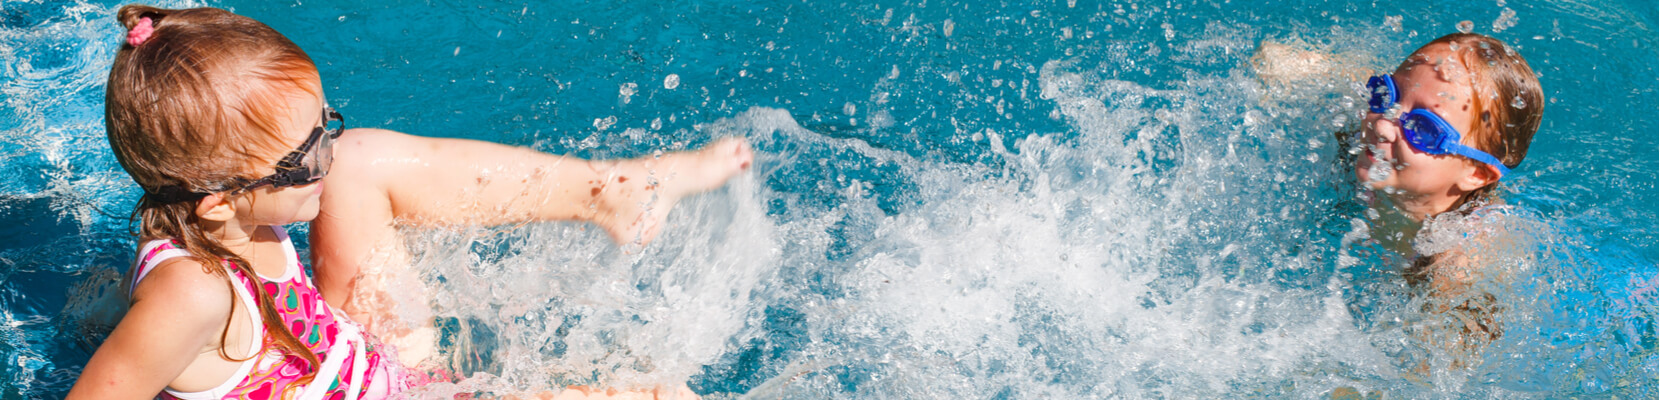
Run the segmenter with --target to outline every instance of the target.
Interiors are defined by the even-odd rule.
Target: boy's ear
[[[196,215],[205,220],[221,222],[227,221],[235,216],[236,211],[231,201],[227,201],[225,193],[215,193],[206,196],[200,200],[195,210]]]
[[[1495,182],[1500,179],[1500,175],[1496,167],[1482,163],[1473,162],[1467,167],[1465,176],[1456,183],[1463,192],[1470,192]]]

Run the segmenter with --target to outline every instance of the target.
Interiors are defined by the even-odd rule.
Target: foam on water
[[[674,227],[649,246],[618,248],[602,231],[570,224],[534,225],[502,229],[410,231],[408,243],[429,286],[414,289],[430,291],[446,348],[445,366],[475,379],[456,386],[438,385],[424,389],[427,395],[480,386],[499,391],[600,383],[617,386],[647,386],[681,383],[724,352],[719,344],[740,336],[756,315],[749,300],[760,280],[770,276],[778,261],[777,240],[758,200],[754,179],[740,178],[717,193],[685,200],[668,222]]]
[[[791,311],[802,315],[806,337],[816,338],[797,358],[801,371],[757,396],[948,397],[1000,394],[1027,397],[1214,395],[1294,384],[1308,359],[1363,367],[1348,377],[1389,375],[1382,353],[1349,344],[1363,339],[1345,310],[1341,279],[1324,273],[1284,282],[1263,275],[1276,270],[1314,270],[1319,256],[1286,248],[1306,244],[1307,238],[1272,237],[1260,224],[1312,226],[1310,195],[1337,173],[1316,157],[1307,158],[1310,168],[1267,174],[1284,154],[1295,160],[1331,149],[1289,137],[1272,123],[1240,124],[1237,116],[1257,100],[1257,87],[1218,77],[1193,79],[1168,91],[1082,73],[1067,62],[1049,62],[1041,70],[1042,98],[1054,102],[1077,136],[1032,135],[996,152],[1003,162],[984,165],[941,164],[874,152],[871,157],[894,162],[918,191],[917,206],[893,216],[852,185],[840,206],[825,212],[786,215],[785,237],[807,248],[786,251],[785,265],[819,266],[821,291],[788,295]],[[858,144],[819,139],[816,133],[790,129],[762,141],[809,141],[863,152]],[[750,115],[784,119],[782,112]]]
[[[1024,135],[1011,150],[1000,147],[1002,133],[987,130],[997,161],[970,165],[925,160],[804,129],[784,110],[758,109],[700,128],[709,136],[748,136],[764,152],[756,173],[773,179],[816,162],[810,155],[851,153],[892,169],[915,194],[892,212],[865,181],[839,178],[835,206],[818,209],[788,193],[755,190],[746,180],[716,199],[686,203],[664,240],[637,257],[616,254],[599,234],[574,227],[520,228],[502,236],[422,237],[413,243],[448,243],[424,247],[421,265],[437,269],[440,317],[471,322],[476,342],[461,364],[522,384],[615,382],[673,383],[724,353],[778,338],[781,322],[798,347],[769,367],[780,371],[746,393],[760,397],[958,397],[1000,393],[1022,397],[1221,395],[1240,392],[1302,392],[1345,385],[1388,387],[1402,375],[1385,349],[1354,344],[1403,339],[1399,329],[1363,333],[1352,319],[1345,291],[1353,282],[1328,267],[1338,249],[1318,249],[1333,238],[1307,229],[1343,214],[1333,208],[1345,197],[1333,189],[1349,172],[1330,160],[1336,142],[1312,140],[1285,124],[1324,124],[1323,118],[1271,118],[1254,109],[1264,90],[1251,80],[1199,76],[1165,90],[1080,72],[1073,62],[1054,61],[1040,69],[1040,98],[1053,103],[1076,135]],[[761,199],[785,204],[771,219],[761,218]],[[689,350],[711,341],[729,344],[725,351]],[[698,302],[684,293],[713,293],[713,302]],[[734,212],[738,223],[705,220]],[[483,285],[474,279],[526,285]],[[733,237],[723,229],[759,234]]]
[[[1192,76],[1166,90],[1115,80],[1064,59],[1043,64],[1037,86],[1072,132],[1028,135],[1004,149],[1001,131],[979,132],[992,144],[993,161],[973,164],[935,161],[805,129],[785,110],[757,109],[701,127],[699,136],[748,136],[762,151],[757,177],[773,181],[825,162],[817,154],[850,154],[865,161],[830,168],[882,169],[899,188],[877,188],[842,171],[827,190],[839,198],[826,204],[754,186],[750,177],[714,196],[684,204],[665,239],[638,256],[616,253],[599,234],[574,227],[519,228],[502,239],[423,238],[415,242],[450,243],[424,249],[452,256],[421,263],[438,269],[441,316],[473,323],[468,368],[494,375],[461,386],[493,388],[609,382],[672,384],[688,377],[714,396],[841,398],[960,397],[1204,397],[1325,393],[1341,386],[1404,397],[1480,393],[1521,397],[1571,388],[1601,392],[1643,370],[1590,368],[1575,380],[1536,373],[1542,362],[1614,343],[1628,350],[1645,340],[1640,320],[1653,295],[1632,296],[1616,313],[1593,317],[1632,336],[1562,348],[1550,334],[1573,303],[1559,297],[1595,286],[1541,282],[1577,282],[1551,266],[1574,265],[1573,236],[1555,231],[1537,214],[1510,211],[1432,222],[1431,235],[1374,234],[1374,225],[1391,225],[1354,200],[1336,141],[1320,140],[1338,118],[1328,115],[1273,115],[1263,112],[1323,95],[1279,100],[1235,69],[1220,76]],[[1406,243],[1426,255],[1461,249],[1481,272],[1470,295],[1430,296],[1401,282]],[[1500,308],[1491,314],[1505,335],[1477,351],[1462,347],[1471,303]],[[481,285],[471,279],[514,281],[522,285]]]

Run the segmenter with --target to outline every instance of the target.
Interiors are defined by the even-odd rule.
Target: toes
[[[738,171],[747,170],[750,166],[753,160],[753,151],[746,145],[744,145],[739,147],[735,156],[738,161]]]
[[[748,169],[753,159],[753,151],[745,139],[733,137],[722,139],[720,146],[730,146],[729,153],[738,170],[744,170]]]

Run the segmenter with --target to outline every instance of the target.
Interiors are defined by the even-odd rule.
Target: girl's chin
[[[306,222],[308,223],[316,219],[320,211],[320,209],[315,202],[313,202],[307,206],[310,206],[303,209],[293,217],[296,219],[292,222]]]

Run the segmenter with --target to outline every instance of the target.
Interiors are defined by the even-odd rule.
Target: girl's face
[[[1381,113],[1369,112],[1364,121],[1364,129],[1359,136],[1364,153],[1357,159],[1355,172],[1360,180],[1373,189],[1383,191],[1402,204],[1433,204],[1439,207],[1448,207],[1469,190],[1468,182],[1480,165],[1455,154],[1429,155],[1411,146],[1403,136],[1398,114],[1387,116]],[[1461,64],[1448,46],[1441,44],[1424,49],[1408,58],[1392,76],[1398,88],[1398,108],[1402,113],[1414,109],[1426,109],[1438,115],[1460,131],[1462,145],[1474,146],[1469,130],[1473,125],[1472,97],[1475,93],[1470,83],[1470,71]],[[1426,210],[1431,214],[1447,210]]]
[[[246,192],[234,199],[240,221],[257,225],[279,225],[313,220],[318,213],[323,184],[320,180],[309,184],[279,188],[267,185]],[[278,116],[284,142],[288,149],[298,148],[311,134],[314,129],[323,123],[322,112],[324,105],[321,99],[303,91],[289,97],[288,108]],[[253,172],[259,176],[275,173],[275,163],[288,154],[288,150],[274,151],[263,158],[263,166]]]

